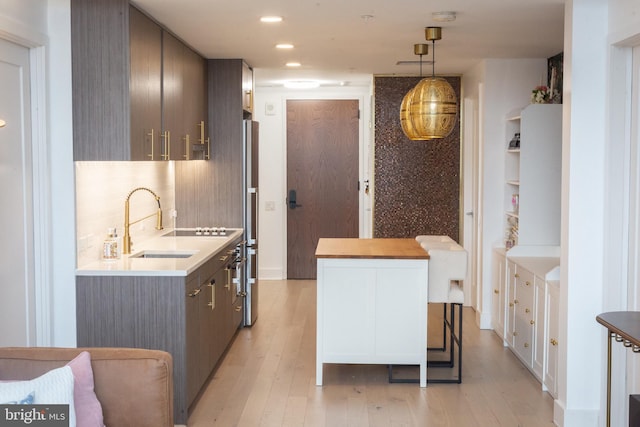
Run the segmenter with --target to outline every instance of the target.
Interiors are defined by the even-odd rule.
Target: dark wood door
[[[287,100],[287,278],[292,279],[316,279],[315,248],[320,237],[358,237],[359,189],[358,175],[359,135],[359,112],[357,100]]]

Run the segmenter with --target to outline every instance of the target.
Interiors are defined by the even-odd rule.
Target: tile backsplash
[[[76,211],[77,265],[82,265],[100,259],[102,246],[108,228],[115,227],[120,238],[124,231],[124,207],[127,196],[134,188],[145,187],[151,190],[159,196],[163,215],[163,224],[166,229],[174,226],[171,214],[175,209],[175,177],[174,162],[75,162],[76,184]],[[137,191],[130,197],[130,223],[157,211],[157,203],[153,195],[146,191]],[[130,226],[130,231],[135,251],[135,244],[161,233],[155,229],[157,217],[153,216]]]

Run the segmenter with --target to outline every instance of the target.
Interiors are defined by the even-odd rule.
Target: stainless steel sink
[[[189,258],[197,252],[195,251],[162,251],[146,250],[130,255],[130,258],[178,258],[176,259],[185,258]]]

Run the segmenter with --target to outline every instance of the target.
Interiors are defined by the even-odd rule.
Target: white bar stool
[[[443,319],[443,342],[442,347],[426,348],[430,351],[446,351],[447,345],[447,334],[450,338],[449,351],[449,360],[427,361],[427,367],[454,367],[454,343],[458,348],[458,356],[457,361],[458,373],[457,378],[445,379],[426,378],[428,383],[461,383],[462,373],[462,334],[464,294],[460,281],[465,279],[467,268],[467,253],[465,249],[448,236],[418,236],[415,238],[430,255],[429,264],[428,303],[442,303],[444,308]],[[389,383],[395,383],[418,382],[413,379],[399,379],[393,378],[393,365],[389,365]],[[458,324],[456,329],[456,306],[458,310]],[[447,316],[447,305],[450,305],[450,315]]]

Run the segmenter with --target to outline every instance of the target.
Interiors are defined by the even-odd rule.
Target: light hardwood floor
[[[324,387],[315,386],[315,315],[316,281],[261,281],[259,317],[254,327],[241,329],[192,410],[188,422],[189,427],[224,426],[445,426],[453,427],[484,426],[532,427],[553,425],[553,400],[530,373],[502,343],[493,331],[479,330],[474,321],[474,313],[469,307],[464,310],[462,384],[430,384],[423,390],[416,384],[389,384],[386,366],[372,365],[324,365]],[[441,305],[429,305],[429,343],[436,346],[441,340]],[[429,368],[429,377],[448,373],[449,368]]]

